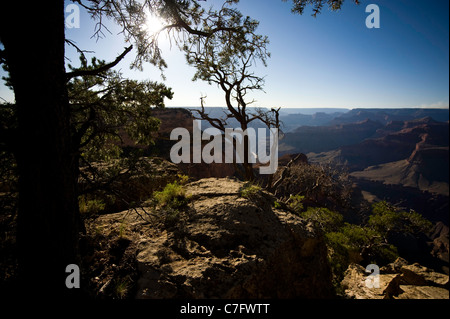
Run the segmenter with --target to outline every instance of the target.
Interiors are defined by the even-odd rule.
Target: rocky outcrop
[[[340,283],[345,290],[345,297],[352,299],[449,299],[449,279],[448,275],[438,273],[418,264],[409,265],[404,259],[399,258],[393,263],[381,268],[380,273],[377,277],[378,285],[372,285],[374,276],[369,275],[361,265],[351,264],[346,271],[344,280]]]
[[[368,278],[368,273],[365,272],[365,268],[360,265],[356,264],[350,264],[346,272],[345,276],[341,284],[345,291],[345,297],[351,299],[388,299],[385,297],[391,294],[392,288],[392,283],[398,275],[388,274],[383,274],[379,276],[379,287],[369,287],[366,285],[366,281]]]
[[[211,298],[239,299],[248,298],[330,298],[334,296],[330,268],[328,264],[326,246],[320,233],[304,220],[290,213],[272,207],[274,199],[270,194],[255,188],[245,193],[245,199],[241,194],[245,184],[233,179],[223,179],[209,178],[186,185],[189,207],[182,210],[154,211],[150,208],[134,210],[100,217],[93,228],[105,232],[109,229],[116,228],[122,230],[122,235],[130,243],[128,247],[134,247],[138,275],[135,284],[135,297],[139,299],[180,298],[196,299]],[[130,252],[127,247],[128,257]]]
[[[187,216],[181,216],[178,224],[173,231],[164,230],[157,236],[141,240],[137,257],[141,276],[138,282],[137,298],[292,298],[296,297],[311,298],[323,298],[332,296],[331,276],[326,257],[326,247],[320,235],[300,218],[280,210],[273,210],[271,206],[273,199],[269,194],[259,191],[252,195],[250,200],[239,195],[244,183],[233,180],[213,178],[201,180],[187,186],[187,194],[192,198],[191,209]]]

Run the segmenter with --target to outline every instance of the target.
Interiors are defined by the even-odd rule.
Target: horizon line
[[[441,110],[450,110],[449,106],[440,107],[415,106],[411,107],[280,107],[281,110],[286,109],[339,109],[346,110],[367,109],[367,110],[374,109],[378,109],[393,110],[403,109],[405,110],[410,109]],[[201,106],[164,106],[167,108],[201,108]],[[265,107],[247,106],[248,109],[258,108],[267,109],[272,108],[276,107]],[[227,109],[227,106],[205,106],[205,108],[222,108]]]

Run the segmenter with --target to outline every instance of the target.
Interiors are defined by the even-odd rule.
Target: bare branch
[[[192,109],[191,112],[197,112],[199,116],[200,117],[195,117],[195,114],[194,117],[195,119],[208,121],[213,127],[221,131],[225,132],[225,127],[227,124],[225,120],[214,118],[212,118],[206,113],[204,105],[204,101],[206,97],[203,96],[199,99],[201,99],[201,110]]]
[[[78,53],[79,53],[84,57],[82,58],[86,58],[84,54],[85,53],[94,53],[94,51],[83,50],[78,47],[72,40],[66,39],[65,38],[65,42],[76,49]]]

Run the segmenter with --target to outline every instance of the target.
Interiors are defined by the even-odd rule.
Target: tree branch
[[[80,49],[72,40],[66,39],[65,38],[65,42],[76,49],[78,53],[80,53],[83,57],[84,59],[85,57],[84,53],[94,53],[94,51],[89,51]]]
[[[210,125],[219,130],[225,132],[225,128],[226,122],[219,119],[209,117],[209,116],[206,112],[204,106],[204,98],[206,97],[202,97],[201,100],[201,106],[202,110],[198,110],[192,109],[191,111],[197,112],[200,117],[198,118],[194,116],[195,119],[204,120],[209,121]]]
[[[132,50],[133,46],[132,45],[127,48],[125,48],[125,51],[121,54],[112,62],[93,70],[77,70],[72,72],[66,73],[66,81],[70,81],[72,78],[82,76],[94,76],[106,71],[114,67]]]

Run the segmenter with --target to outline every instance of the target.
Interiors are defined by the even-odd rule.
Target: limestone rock
[[[448,289],[449,281],[449,276],[435,272],[427,268],[416,263],[416,264],[401,267],[400,271],[403,273],[402,282],[406,284],[420,286],[433,286],[440,287]]]
[[[404,259],[400,257],[399,257],[394,262],[380,268],[381,273],[387,273],[393,274],[400,273],[401,268],[408,265],[408,262]]]
[[[381,268],[378,278],[379,282],[379,287],[371,287],[365,283],[369,276],[361,265],[351,264],[346,271],[345,276],[341,284],[345,291],[345,297],[353,299],[449,299],[448,281],[449,277],[444,274],[438,273],[418,264],[408,265],[405,259],[399,258],[393,263]]]
[[[345,273],[345,277],[341,284],[344,288],[347,297],[353,299],[386,299],[397,290],[399,278],[399,274],[380,274],[378,278],[378,285],[373,287],[369,288],[366,282],[368,275],[365,270],[361,265],[351,264]]]

